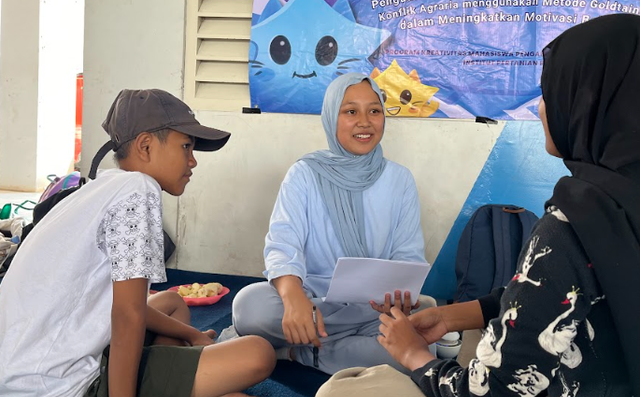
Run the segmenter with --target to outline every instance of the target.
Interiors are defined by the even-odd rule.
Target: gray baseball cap
[[[184,102],[167,92],[159,89],[134,90],[124,89],[117,96],[112,105],[102,126],[109,135],[113,144],[113,150],[117,150],[121,145],[136,138],[141,132],[153,132],[165,129],[171,129],[196,138],[193,150],[206,151],[214,151],[223,147],[230,137],[230,133],[213,128],[204,126],[196,120],[193,112]]]
[[[214,151],[223,147],[227,142],[230,136],[228,132],[209,127],[203,126],[196,120],[193,112],[186,104],[168,92],[158,89],[136,90],[123,89],[117,96],[110,109],[102,126],[109,135],[111,139],[101,147],[92,160],[89,175],[89,179],[95,179],[98,167],[105,155],[111,150],[116,151],[125,143],[134,139],[142,132],[154,132],[166,129],[174,130],[195,137],[194,150],[207,151]]]

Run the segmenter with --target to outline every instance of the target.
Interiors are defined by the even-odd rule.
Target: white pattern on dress
[[[540,258],[546,256],[553,251],[547,246],[542,249],[538,254],[534,254],[534,250],[539,240],[539,236],[534,236],[531,240],[523,261],[522,266],[522,271],[516,274],[513,279],[520,283],[528,282],[535,286],[540,287],[542,279],[536,281],[532,280],[528,277],[528,274],[531,269],[536,261]]]
[[[555,206],[551,206],[547,209],[547,213],[548,212],[559,220],[563,222],[569,223],[569,221],[565,214],[559,209]]]
[[[446,375],[439,378],[439,387],[448,386],[450,393],[455,396],[458,396],[458,392],[457,387],[458,381],[464,369],[460,368],[449,377],[446,376]]]
[[[545,389],[547,389],[550,383],[548,378],[541,373],[537,371],[537,365],[530,365],[525,369],[518,369],[513,376],[517,381],[517,383],[510,384],[506,387],[522,396],[536,396]]]
[[[596,297],[591,303],[592,306],[596,304],[605,299],[606,299],[606,297],[605,295],[601,295],[603,296]]]
[[[490,390],[489,383],[489,370],[482,362],[477,359],[473,359],[469,365],[469,388],[470,392],[477,396],[483,396],[487,394]]]
[[[575,342],[571,342],[571,343],[568,349],[561,353],[560,357],[561,359],[561,363],[572,369],[576,368],[577,366],[581,364],[583,358],[580,350]]]
[[[517,312],[521,306],[517,306],[517,301],[514,305],[504,313],[500,322],[502,326],[502,333],[500,339],[496,341],[495,331],[493,327],[493,323],[490,323],[482,337],[477,347],[476,352],[477,357],[482,361],[484,365],[496,368],[500,367],[502,360],[501,348],[505,341],[507,333],[507,323],[513,328],[518,315]]]
[[[574,288],[570,292],[566,294],[567,299],[561,303],[565,305],[569,303],[570,307],[566,311],[561,314],[543,330],[538,337],[538,342],[543,349],[551,354],[560,356],[562,363],[573,369],[582,362],[582,356],[580,351],[573,341],[577,333],[577,327],[580,321],[572,320],[567,324],[563,322],[561,325],[561,321],[567,318],[575,309],[576,302],[578,297],[578,291]]]
[[[577,397],[580,386],[580,383],[576,381],[572,382],[570,386],[568,385],[565,378],[563,374],[561,372],[560,376],[563,392],[561,396],[559,397]]]

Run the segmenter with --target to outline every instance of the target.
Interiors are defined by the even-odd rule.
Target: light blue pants
[[[404,373],[410,372],[393,359],[377,340],[379,333],[379,314],[367,304],[344,304],[326,303],[320,298],[314,298],[310,292],[305,291],[313,303],[322,313],[326,330],[329,336],[321,339],[322,344],[318,356],[319,370],[331,374],[346,368],[357,367],[370,367],[386,363]],[[233,323],[238,335],[258,335],[268,340],[276,349],[291,346],[285,339],[282,327],[282,321],[284,310],[282,301],[276,289],[266,282],[260,282],[245,287],[238,293],[233,302]],[[293,345],[295,360],[306,366],[313,366],[312,345]]]

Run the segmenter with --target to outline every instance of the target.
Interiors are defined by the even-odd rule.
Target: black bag
[[[458,283],[455,300],[459,302],[471,301],[490,293],[492,289],[506,285],[515,275],[518,257],[523,245],[529,237],[533,226],[539,218],[533,213],[523,208],[509,205],[490,205],[483,206],[476,210],[463,230],[458,247],[456,259],[456,274]]]

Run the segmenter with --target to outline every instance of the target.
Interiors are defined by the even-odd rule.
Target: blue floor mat
[[[263,278],[204,273],[167,269],[168,282],[160,284],[153,284],[152,289],[163,290],[176,285],[197,283],[217,282],[229,288],[230,292],[214,305],[197,307],[191,307],[193,326],[201,330],[214,329],[219,333],[231,324],[231,304],[238,291],[246,285],[265,280]],[[297,363],[280,360],[271,376],[266,380],[246,391],[248,394],[261,397],[313,397],[318,389],[330,376],[309,367],[303,366]]]

